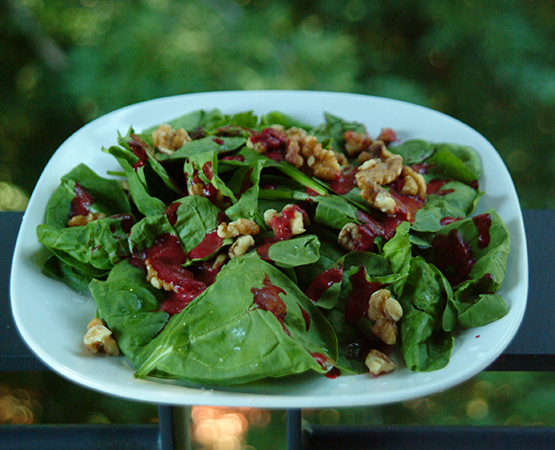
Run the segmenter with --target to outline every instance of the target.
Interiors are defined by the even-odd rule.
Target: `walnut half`
[[[372,294],[369,301],[368,312],[368,318],[374,322],[371,329],[373,334],[380,339],[387,345],[395,345],[398,331],[396,322],[402,317],[403,313],[402,307],[396,299],[391,296],[391,292],[386,289],[380,289]]]
[[[99,318],[94,318],[88,325],[84,339],[84,343],[88,350],[93,353],[97,353],[102,351],[111,356],[117,356],[120,352],[116,340],[113,338],[112,333]]]
[[[375,376],[378,376],[384,374],[389,373],[395,370],[396,366],[395,362],[385,354],[373,348],[368,354],[365,360],[365,364],[368,368],[370,373]]]

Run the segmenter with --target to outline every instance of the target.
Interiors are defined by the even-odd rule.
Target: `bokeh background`
[[[387,0],[370,2],[362,0],[228,0],[1,0],[0,5],[0,210],[23,210],[39,176],[54,150],[77,129],[99,116],[128,104],[163,96],[217,90],[282,89],[324,90],[368,94],[413,102],[449,114],[479,131],[497,148],[513,177],[523,209],[555,207],[555,0]],[[305,410],[304,417],[314,423],[345,424],[412,423],[494,425],[555,425],[555,377],[550,373],[487,373],[444,393],[411,402],[375,408]],[[101,396],[73,386],[50,373],[0,374],[0,423],[144,423],[158,420],[156,407]],[[210,408],[199,406],[193,410],[193,439],[198,449],[285,448],[285,412],[248,409]]]

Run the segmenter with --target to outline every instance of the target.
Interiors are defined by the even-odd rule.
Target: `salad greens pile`
[[[173,146],[163,147],[154,136],[158,127],[118,134],[117,145],[101,149],[115,157],[122,170],[101,176],[82,163],[64,176],[47,204],[45,222],[37,227],[38,239],[51,252],[43,270],[80,292],[90,292],[96,303],[98,316],[112,332],[122,353],[133,363],[137,377],[175,378],[204,385],[228,385],[313,371],[331,376],[369,372],[364,360],[369,351],[376,348],[412,371],[434,371],[447,365],[455,337],[462,329],[482,326],[505,316],[509,305],[496,293],[503,282],[509,250],[509,232],[496,211],[473,215],[480,198],[481,161],[474,149],[461,145],[415,139],[399,143],[389,129],[376,139],[369,138],[365,125],[326,113],[324,123],[314,127],[278,111],[259,116],[247,111],[229,116],[216,109],[194,111],[168,122],[165,129]],[[360,156],[377,142],[424,179],[428,190],[424,199],[403,193],[398,180],[381,186],[395,200],[396,212],[382,212],[363,198],[355,177],[362,166]],[[284,156],[289,142],[287,130],[315,137],[320,149],[336,156],[342,167],[333,179],[319,179],[308,165],[294,165]],[[372,330],[375,321],[368,315],[369,297],[379,289],[387,289],[403,308],[395,343],[383,343]],[[233,254],[238,236],[218,234],[220,226],[243,221],[256,226],[240,252]],[[364,148],[356,154],[347,151],[349,135],[357,137]]]

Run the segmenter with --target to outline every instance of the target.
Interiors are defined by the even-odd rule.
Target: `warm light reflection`
[[[245,447],[245,442],[248,430],[253,426],[260,427],[265,427],[270,423],[271,417],[270,411],[253,408],[234,408],[203,406],[193,406],[191,415],[192,423],[191,435],[195,444],[200,444],[202,449],[211,450],[239,450]]]
[[[36,417],[41,411],[41,407],[37,400],[33,398],[29,392],[23,389],[12,389],[8,386],[4,385],[0,387],[0,424],[31,424],[36,422]]]

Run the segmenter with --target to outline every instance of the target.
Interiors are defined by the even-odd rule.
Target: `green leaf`
[[[405,283],[402,295],[398,298],[403,308],[403,316],[400,322],[401,350],[407,366],[413,371],[427,371],[440,369],[448,363],[453,342],[453,336],[443,329],[444,312],[448,301],[452,294],[442,275],[434,266],[427,263],[423,258],[416,257],[411,260],[409,273]]]
[[[174,226],[184,247],[185,252],[187,253],[200,244],[207,234],[216,229],[218,225],[218,215],[221,211],[206,198],[201,196],[188,196],[178,200],[180,205],[177,211],[177,220]]]
[[[420,232],[436,232],[444,226],[443,219],[455,219],[466,218],[474,209],[478,200],[482,196],[475,189],[464,183],[456,181],[452,181],[445,184],[440,190],[447,193],[439,195],[435,194],[429,195],[423,208],[417,210],[415,221],[412,225],[412,230]]]
[[[483,326],[493,322],[505,316],[509,309],[507,302],[502,297],[497,294],[489,293],[483,293],[478,295],[473,303],[460,303],[456,306],[460,307],[458,318],[459,325],[464,328],[470,328]]]
[[[146,356],[141,351],[164,327],[168,319],[168,313],[158,310],[163,299],[163,291],[156,289],[147,281],[143,270],[134,267],[127,261],[122,261],[111,272],[106,281],[93,280],[90,285],[90,291],[96,302],[98,317],[104,321],[112,332],[122,353],[126,355],[135,366],[139,366]]]
[[[419,139],[410,139],[398,145],[389,148],[390,151],[403,157],[403,164],[408,165],[419,164],[425,161],[436,152],[435,145],[428,141]]]
[[[145,165],[134,169],[128,152],[117,146],[110,146],[106,151],[114,156],[124,170],[128,182],[130,194],[138,210],[145,216],[160,215],[165,211],[166,207],[165,203],[158,198],[150,194],[145,175]]]
[[[259,128],[262,129],[272,125],[281,125],[286,129],[294,127],[301,128],[307,130],[307,131],[313,127],[289,115],[279,111],[273,111],[261,116]]]
[[[268,256],[277,266],[285,268],[294,267],[314,263],[319,260],[319,253],[320,243],[317,236],[311,234],[276,242],[269,247],[268,252]]]
[[[187,177],[190,178],[198,176],[205,185],[211,184],[223,195],[230,198],[234,204],[238,200],[231,190],[218,175],[218,160],[217,153],[213,151],[207,151],[207,152],[196,154],[187,159],[184,165],[184,171]],[[210,172],[210,178],[208,177],[206,172]]]
[[[480,174],[474,165],[469,164],[451,151],[452,148],[448,145],[444,144],[436,148],[436,152],[426,161],[433,166],[430,171],[429,169],[428,175],[433,174],[439,175],[445,179],[457,180],[467,184],[471,184],[478,181]]]
[[[55,228],[62,228],[67,226],[71,206],[71,202],[75,197],[75,183],[78,183],[93,197],[94,201],[90,208],[91,211],[97,213],[103,213],[107,215],[120,214],[127,214],[131,212],[130,203],[119,181],[101,177],[84,164],[80,164],[61,178],[61,182],[50,198],[47,205],[45,223]]]
[[[328,196],[319,196],[314,199],[317,203],[314,219],[315,222],[321,225],[329,227],[340,231],[347,223],[360,223],[358,216],[358,210],[354,205],[343,198],[343,197],[335,195]]]
[[[163,158],[166,159],[185,159],[198,154],[206,152],[214,152],[219,155],[229,153],[234,151],[245,145],[247,139],[243,137],[219,137],[209,136],[203,138],[190,141],[172,154]]]
[[[205,385],[221,385],[238,384],[268,377],[277,377],[301,373],[310,370],[321,372],[326,370],[316,360],[314,355],[321,354],[333,364],[337,351],[337,343],[333,329],[315,305],[279,270],[258,258],[235,258],[224,267],[213,284],[193,301],[180,313],[172,318],[168,324],[149,346],[151,353],[136,373],[139,378],[151,375],[175,378]],[[285,317],[282,322],[269,310],[257,306],[255,302],[255,292],[275,285],[280,300],[285,306]]]
[[[57,229],[47,225],[38,225],[37,230],[38,241],[68,264],[75,266],[79,271],[98,275],[109,270],[119,261],[130,256],[127,240],[127,234],[122,228],[122,222],[116,218],[105,218],[92,221],[83,226],[79,226]]]
[[[161,215],[157,216],[146,216],[132,227],[128,239],[130,251],[134,253],[140,252],[145,249],[150,248],[159,237],[166,234],[176,234],[175,230],[171,225],[166,215]]]

